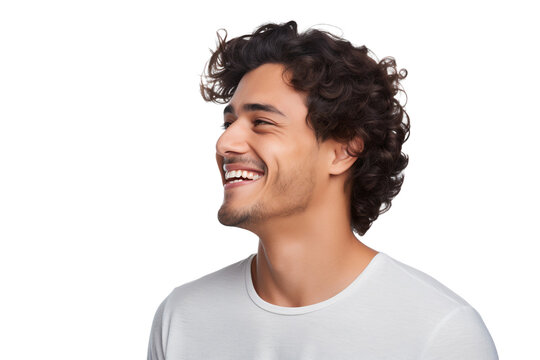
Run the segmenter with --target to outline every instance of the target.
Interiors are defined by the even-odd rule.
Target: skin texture
[[[312,305],[330,298],[343,290],[359,275],[378,252],[359,242],[350,229],[350,190],[344,186],[349,169],[356,159],[347,155],[346,146],[331,139],[319,144],[305,119],[307,114],[306,96],[289,86],[281,64],[265,64],[246,74],[241,80],[229,104],[234,111],[223,114],[227,127],[216,143],[216,160],[224,182],[223,163],[238,163],[264,171],[265,175],[254,183],[224,190],[224,199],[217,218],[223,225],[241,227],[259,236],[258,252],[251,265],[252,279],[255,289],[261,298],[275,305],[293,307]],[[243,105],[254,103],[272,105],[284,115],[262,110],[247,111]]]

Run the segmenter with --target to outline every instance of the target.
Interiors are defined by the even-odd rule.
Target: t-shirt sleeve
[[[463,306],[456,309],[446,316],[433,331],[424,348],[421,358],[423,360],[459,360],[498,360],[498,355],[493,341],[490,334],[478,312],[470,306]]]
[[[159,306],[154,316],[151,328],[150,336],[149,340],[147,356],[147,360],[165,360],[164,349],[163,319],[164,310],[167,299],[167,297]]]

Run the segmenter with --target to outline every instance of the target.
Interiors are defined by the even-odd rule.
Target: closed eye
[[[272,123],[259,119],[257,119],[253,121],[255,124],[260,123],[264,124],[273,125]],[[220,126],[224,129],[227,129],[232,123],[228,121],[226,121]]]
[[[257,119],[253,122],[256,123],[260,122],[262,123],[272,125],[272,123],[262,120],[258,119]]]

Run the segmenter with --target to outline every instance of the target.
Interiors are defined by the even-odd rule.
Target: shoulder
[[[381,253],[380,263],[376,272],[377,283],[382,287],[382,291],[387,291],[392,293],[399,297],[404,301],[409,300],[418,302],[430,308],[434,307],[438,307],[446,313],[456,308],[470,305],[465,299],[431,276],[424,272],[397,260],[385,253]]]
[[[491,336],[481,317],[477,311],[469,305],[456,308],[445,316],[437,325],[433,330],[425,343],[420,359],[453,359],[458,360],[462,359],[493,360],[497,360],[498,356],[495,345]]]
[[[383,253],[373,279],[379,284],[379,291],[384,298],[393,297],[388,301],[395,310],[393,316],[407,323],[409,328],[423,334],[424,342],[422,359],[497,359],[497,353],[492,339],[480,315],[467,301],[436,279],[422,271],[401,262]],[[383,301],[380,297],[377,301]]]
[[[239,296],[238,288],[242,285],[242,272],[245,263],[251,256],[250,257],[227,266],[192,281],[186,283],[173,289],[167,297],[161,302],[156,311],[153,319],[148,349],[148,359],[162,360],[166,358],[169,339],[179,335],[173,332],[182,328],[181,324],[188,319],[193,317],[206,318],[212,318],[212,312],[219,311],[223,301],[231,300],[231,296]]]
[[[370,281],[365,293],[371,305],[380,313],[386,323],[398,322],[409,328],[414,327],[417,334],[424,338],[449,314],[459,308],[470,305],[467,301],[436,279],[426,273],[401,262],[381,252],[377,257],[377,261],[366,278]]]
[[[245,264],[252,255],[248,257],[196,279],[183,284],[174,288],[164,301],[165,302],[164,309],[165,312],[175,309],[187,309],[194,307],[200,309],[205,307],[205,305],[212,306],[217,298],[222,299],[237,296],[241,293],[244,285],[244,275],[243,273]]]

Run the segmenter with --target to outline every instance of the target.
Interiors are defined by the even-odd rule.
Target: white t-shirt
[[[396,260],[384,253],[379,252],[359,276],[340,293],[322,302],[302,307],[283,307],[266,302],[256,292],[252,282],[250,265],[255,254],[219,270],[175,288],[158,307],[152,325],[148,349],[148,360],[228,359],[243,360],[292,359],[296,360],[339,359],[421,359],[492,360],[498,358],[494,343],[482,319],[476,310],[463,299],[430,276]]]

